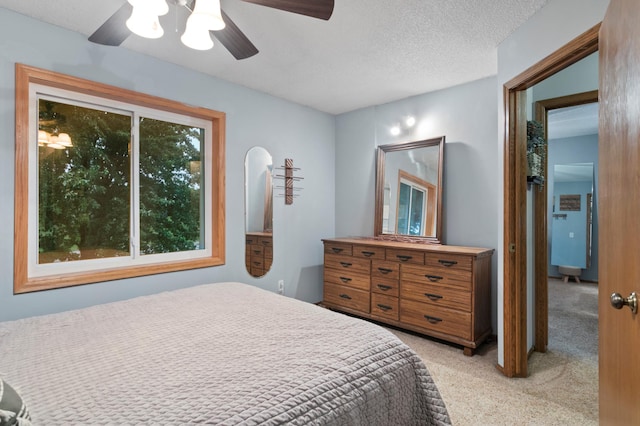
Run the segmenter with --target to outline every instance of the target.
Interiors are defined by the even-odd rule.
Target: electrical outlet
[[[284,280],[279,280],[278,283],[278,294],[284,295]]]

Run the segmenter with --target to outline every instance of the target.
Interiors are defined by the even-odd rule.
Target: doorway
[[[552,135],[549,131],[549,117],[550,113],[582,106],[598,105],[598,90],[585,92],[537,101],[534,105],[534,119],[543,125],[545,139],[574,137],[578,133],[583,132],[584,125],[578,125],[579,129],[569,129],[560,134]],[[566,225],[567,215],[574,214],[560,211],[560,200],[555,198],[552,189],[553,182],[553,165],[558,162],[554,157],[550,146],[547,160],[554,159],[547,162],[547,183],[544,188],[539,188],[545,195],[547,202],[544,211],[543,206],[534,205],[536,221],[546,221],[547,234],[544,243],[546,251],[536,244],[534,258],[542,257],[543,252],[547,252],[547,259],[553,259],[553,248],[549,243],[554,233],[553,226],[555,221],[556,226]],[[546,352],[548,344],[548,297],[536,297],[534,303],[534,332],[533,347],[536,352]],[[558,267],[551,266],[554,262],[547,261],[543,268],[542,262],[536,263],[534,289],[534,294],[548,295],[548,287],[549,277],[559,275]],[[584,227],[585,242],[584,269],[589,269],[595,271],[587,276],[590,281],[597,281],[597,256],[595,260],[596,264],[594,268],[586,264],[591,262],[591,247],[598,242],[593,240],[593,228]],[[594,123],[588,123],[595,132],[595,153],[582,158],[593,161],[594,157],[597,163],[597,106],[596,117],[589,117]],[[584,206],[592,212],[590,206]],[[564,154],[565,163],[568,157]],[[571,162],[576,163],[574,156]],[[589,129],[585,133],[592,133]],[[594,181],[591,187],[595,187]],[[551,247],[551,255],[548,254]],[[597,70],[597,60],[595,65]]]
[[[527,194],[526,161],[526,146],[527,142],[526,121],[527,117],[526,90],[593,53],[598,50],[598,36],[600,25],[598,24],[560,49],[505,84],[505,115],[506,121],[504,159],[504,248],[504,365],[500,369],[507,377],[526,377],[528,373],[527,320],[527,230],[525,225],[527,220],[526,200]],[[547,279],[547,230],[546,221],[537,221],[532,234],[535,254],[535,263],[533,281],[536,289],[541,289],[535,296],[535,305],[546,305],[549,296],[544,290],[547,284],[539,285],[542,281]],[[535,191],[533,196],[536,212],[540,209],[541,214],[546,214],[547,204],[545,191]]]

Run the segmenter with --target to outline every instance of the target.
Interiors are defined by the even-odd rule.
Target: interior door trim
[[[534,85],[582,59],[598,50],[600,23],[593,27],[508,82],[504,85],[505,123],[504,152],[504,232],[503,251],[504,259],[503,284],[504,366],[498,369],[508,377],[524,377],[528,376],[527,363],[527,291],[526,272],[527,267],[526,232],[526,193],[527,189],[525,160],[526,154],[526,110],[523,106],[526,99],[524,91]],[[546,248],[546,231],[543,238],[534,236],[536,246],[543,240]],[[534,227],[534,232],[541,232]],[[515,250],[508,249],[514,245]],[[534,283],[537,278],[534,272]]]

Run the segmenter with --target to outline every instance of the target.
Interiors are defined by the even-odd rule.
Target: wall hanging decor
[[[285,174],[277,174],[274,178],[283,179],[284,181],[284,185],[276,187],[284,191],[278,195],[285,197],[285,204],[289,205],[293,204],[293,198],[300,196],[297,192],[301,191],[303,188],[298,186],[294,186],[294,182],[298,182],[304,179],[302,176],[295,176],[295,172],[300,170],[300,168],[293,167],[293,159],[287,158],[286,157],[284,166],[278,167],[277,170],[283,170]]]

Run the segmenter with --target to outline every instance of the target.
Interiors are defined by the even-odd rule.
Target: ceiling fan
[[[184,7],[192,12],[187,24],[187,30],[182,38],[183,43],[193,48],[203,50],[212,47],[209,35],[213,35],[235,58],[239,60],[248,58],[258,53],[258,49],[254,45],[223,10],[219,8],[219,0],[168,0],[173,4]],[[139,32],[135,33],[151,38],[156,38],[162,35],[162,28],[157,32],[159,25],[157,17],[168,13],[168,6],[164,0],[128,0],[89,37],[89,41],[100,44],[112,46],[119,46],[132,32],[131,22],[135,20],[138,6],[147,7],[153,3],[156,8],[152,13],[154,21],[144,21],[153,27],[156,35],[144,35]],[[334,0],[240,0],[242,1],[320,19],[327,20],[331,17],[334,7]],[[189,24],[199,12],[210,13],[209,9],[216,9],[215,13],[218,24],[210,22],[202,34],[202,27],[198,25],[199,29],[190,33],[189,27],[197,27]],[[194,45],[189,44],[189,40],[194,40],[193,33],[204,37],[205,44]],[[203,23],[200,19],[198,23]]]

